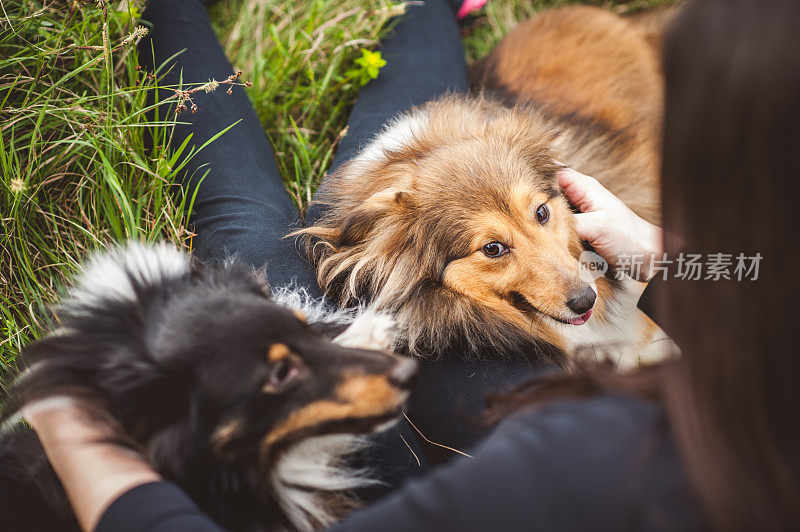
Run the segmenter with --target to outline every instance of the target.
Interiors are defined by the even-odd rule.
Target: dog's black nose
[[[567,301],[567,305],[571,310],[577,314],[582,315],[592,309],[596,300],[596,294],[591,286],[587,285],[585,288],[573,294],[571,298]]]
[[[418,365],[416,361],[408,357],[404,357],[395,364],[388,376],[389,381],[394,385],[402,387],[408,386],[417,373]]]

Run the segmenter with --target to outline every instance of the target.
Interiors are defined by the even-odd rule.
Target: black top
[[[579,530],[694,530],[702,528],[659,408],[650,403],[617,396],[604,396],[584,401],[558,401],[518,415],[504,423],[479,449],[474,458],[462,458],[421,480],[410,483],[406,488],[365,511],[356,514],[331,530],[429,531],[542,530],[550,531]]]
[[[502,423],[493,435],[477,449],[473,458],[459,458],[423,479],[412,481],[398,492],[332,528],[336,532],[351,530],[397,531],[572,530],[702,530],[702,518],[692,497],[660,407],[645,401],[623,396],[605,395],[589,399],[555,401],[518,414]],[[103,515],[96,530],[102,532],[208,532],[221,530],[176,486],[164,481],[135,487],[118,498]],[[651,281],[640,301],[640,308],[658,321],[653,295],[658,289]]]
[[[387,531],[580,530],[692,530],[703,529],[699,513],[689,491],[660,409],[650,403],[620,396],[603,396],[588,400],[557,401],[517,415],[503,423],[487,441],[481,445],[473,458],[461,458],[422,479],[410,482],[404,489],[333,527],[332,531],[363,530]],[[221,530],[175,486],[164,481],[137,487],[118,498],[104,514],[97,528],[98,532],[200,532]]]

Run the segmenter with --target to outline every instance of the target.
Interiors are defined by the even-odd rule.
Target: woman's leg
[[[467,75],[467,67],[460,35],[451,3],[446,0],[427,0],[420,5],[409,5],[407,12],[380,46],[382,56],[388,63],[380,70],[379,77],[362,88],[349,118],[347,135],[340,142],[331,172],[355,155],[364,144],[373,136],[394,116],[416,105],[422,104],[448,92],[467,92],[469,87]],[[314,204],[306,215],[306,224],[312,224],[321,214],[323,207]],[[335,186],[335,180],[329,178],[322,183],[321,188]]]
[[[194,254],[204,260],[221,260],[232,254],[258,268],[266,264],[269,282],[277,287],[293,279],[319,296],[312,266],[298,253],[292,240],[283,238],[297,219],[297,210],[286,192],[268,140],[243,88],[236,85],[228,95],[224,85],[209,94],[199,92],[192,96],[197,106],[197,112],[184,111],[178,119],[187,123],[176,125],[172,142],[177,147],[191,134],[191,145],[199,147],[216,134],[238,121],[232,128],[193,156],[187,165],[181,181],[186,194],[197,192],[192,220],[196,236],[193,242]],[[150,36],[140,44],[140,58],[144,67],[169,69],[161,85],[205,82],[210,79],[223,80],[234,72],[210,24],[205,6],[200,0],[151,0],[143,16],[152,26]],[[166,105],[160,108],[162,119],[170,110]],[[169,97],[169,91],[162,91],[158,97]]]
[[[342,140],[337,151],[333,169],[350,159],[392,117],[414,106],[422,104],[448,92],[467,92],[469,88],[466,63],[459,30],[449,2],[442,0],[426,0],[423,5],[411,5],[403,19],[380,45],[382,56],[388,62],[380,71],[378,79],[365,86],[360,92],[348,121],[348,133]]]

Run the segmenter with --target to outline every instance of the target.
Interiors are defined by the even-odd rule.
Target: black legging
[[[194,193],[200,177],[208,171],[198,190],[191,219],[195,229],[194,254],[204,260],[220,260],[232,254],[258,268],[266,264],[268,279],[273,286],[295,281],[320,297],[312,266],[298,252],[293,241],[282,238],[299,224],[297,211],[284,187],[268,140],[243,88],[236,86],[229,96],[223,88],[209,94],[198,93],[194,98],[198,107],[197,114],[183,113],[179,119],[192,123],[176,125],[173,140],[178,145],[192,133],[192,145],[199,146],[235,121],[240,122],[192,158],[182,176],[185,193]],[[363,88],[350,116],[347,133],[337,151],[334,168],[346,161],[395,114],[449,92],[467,92],[468,84],[466,66],[459,32],[449,3],[444,0],[428,0],[422,5],[410,6],[406,15],[380,47],[387,62],[377,79]],[[527,380],[537,369],[524,361],[494,361],[466,363],[455,356],[424,365],[410,402],[409,416],[429,439],[456,447],[468,448],[484,433],[482,429],[467,419],[483,409],[483,396]],[[225,79],[233,70],[218,41],[201,0],[152,0],[144,15],[153,27],[149,38],[140,46],[143,66],[158,66],[177,53],[183,51],[164,68],[172,67],[161,84]],[[425,454],[437,460],[451,454],[428,444],[422,454],[405,422],[398,430],[386,434],[374,450],[376,463],[391,484],[420,471],[416,458],[425,463]],[[321,208],[312,206],[306,219],[316,219]],[[415,449],[415,458],[400,436]],[[330,180],[321,186],[336,186]]]

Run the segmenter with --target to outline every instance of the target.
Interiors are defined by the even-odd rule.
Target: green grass
[[[13,371],[20,348],[43,333],[46,304],[53,302],[86,253],[112,242],[130,238],[145,240],[167,239],[189,248],[192,235],[186,223],[185,206],[168,194],[180,170],[177,161],[186,146],[166,148],[171,128],[169,121],[147,122],[145,89],[157,83],[138,70],[135,28],[138,2],[92,2],[40,2],[29,0],[0,0],[0,313],[0,386]],[[288,191],[302,209],[329,165],[361,83],[353,70],[364,49],[373,49],[398,8],[385,0],[230,0],[211,8],[212,18],[232,62],[253,84],[247,91],[271,141]],[[547,6],[574,3],[560,0],[491,0],[483,15],[468,28],[465,43],[469,59],[485,54],[515,22]],[[587,2],[622,10],[642,8],[671,0],[632,0],[611,2]],[[148,134],[155,140],[149,148],[144,144]],[[186,80],[198,85],[208,80]]]
[[[144,118],[145,96],[141,73],[136,70],[134,20],[129,13],[84,6],[77,11],[47,9],[26,0],[3,1],[0,33],[0,198],[1,231],[0,236],[0,371],[7,374],[21,346],[38,337],[42,330],[42,305],[51,301],[83,255],[107,242],[129,238],[152,239],[164,236],[181,243],[188,237],[181,205],[174,203],[167,191],[177,172],[176,155],[166,152],[164,138],[169,130],[161,124],[148,124]],[[146,150],[144,140],[147,129],[153,133],[154,148]]]

